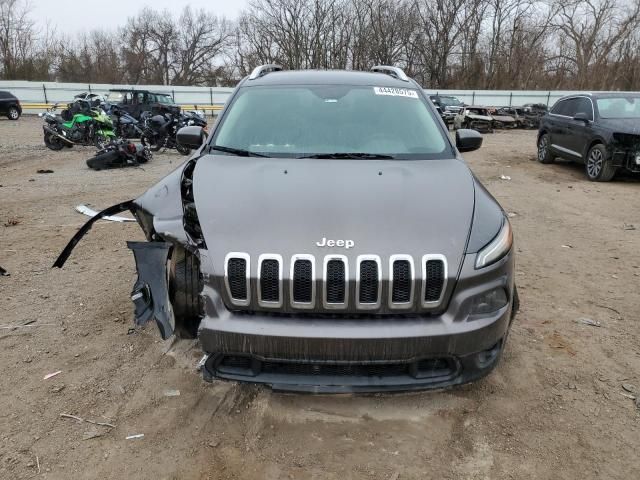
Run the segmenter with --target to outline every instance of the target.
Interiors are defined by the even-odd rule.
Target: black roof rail
[[[399,80],[408,82],[409,78],[401,68],[393,66],[378,65],[373,67],[371,71],[379,73],[383,73],[394,77]]]
[[[265,64],[267,65],[262,65],[255,68],[253,70],[249,76],[249,80],[254,80],[263,76],[271,72],[280,71],[284,70],[282,66],[275,64]]]

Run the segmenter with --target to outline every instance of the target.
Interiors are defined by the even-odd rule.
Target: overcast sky
[[[56,28],[59,33],[74,33],[98,28],[103,29],[108,29],[123,25],[128,17],[134,15],[146,5],[158,10],[166,9],[172,12],[180,12],[187,4],[196,9],[203,8],[218,15],[223,15],[230,19],[235,18],[246,5],[248,0],[104,0],[31,0],[32,15],[43,23],[48,19]]]

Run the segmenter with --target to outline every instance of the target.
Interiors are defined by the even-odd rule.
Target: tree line
[[[0,79],[101,83],[232,86],[258,64],[277,63],[288,69],[368,69],[375,64],[398,65],[426,88],[618,90],[640,90],[640,0],[251,0],[247,8],[234,20],[186,7],[178,14],[145,8],[116,28],[96,29],[72,35],[36,21],[26,0],[0,0]]]

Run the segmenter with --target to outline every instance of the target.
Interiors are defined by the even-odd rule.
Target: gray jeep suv
[[[260,66],[237,86],[208,139],[198,127],[186,127],[177,134],[181,144],[198,149],[196,154],[140,197],[106,209],[83,226],[55,264],[61,267],[74,245],[98,218],[131,209],[149,241],[128,243],[136,259],[138,278],[132,294],[138,326],[154,319],[164,339],[175,333],[198,336],[207,359],[202,364],[205,379],[220,378],[267,384],[278,390],[325,392],[404,390],[441,387],[469,382],[487,374],[498,362],[517,306],[512,229],[502,209],[471,172],[458,153],[478,148],[483,140],[476,131],[458,130],[455,145],[432,104],[417,84],[396,67],[376,67],[370,72],[324,71],[284,71],[276,65]]]

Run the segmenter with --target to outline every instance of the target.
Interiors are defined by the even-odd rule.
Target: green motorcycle
[[[54,114],[50,111],[40,114],[44,119],[45,123],[43,127],[45,145],[52,150],[60,150],[65,147],[71,148],[75,145],[95,146],[100,148],[116,138],[111,118],[100,108],[92,108],[83,112],[66,115],[71,118],[67,121],[62,117]],[[56,103],[52,110],[58,108]]]

